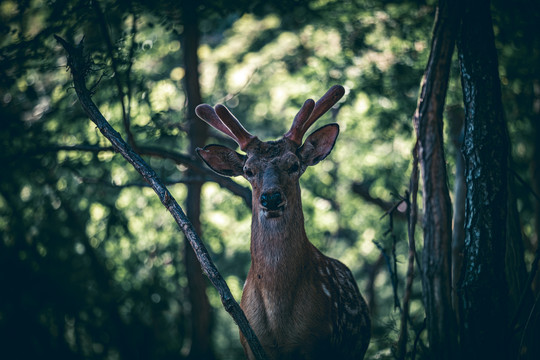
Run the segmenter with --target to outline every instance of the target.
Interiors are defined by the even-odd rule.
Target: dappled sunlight
[[[156,83],[153,88],[149,96],[152,107],[157,112],[169,110],[180,110],[184,107],[185,96],[183,92],[179,92],[177,87],[171,82],[166,80],[163,80]]]
[[[213,105],[223,103],[261,140],[276,140],[287,131],[306,98],[318,100],[332,84],[344,85],[345,95],[306,132],[306,136],[325,124],[337,122],[341,130],[331,154],[316,166],[307,168],[300,181],[307,237],[326,254],[340,260],[350,268],[362,291],[373,287],[374,337],[367,358],[392,358],[392,345],[397,341],[400,312],[395,308],[389,259],[395,259],[400,299],[407,271],[407,228],[404,202],[391,217],[385,213],[409,189],[415,133],[412,124],[420,83],[429,54],[435,2],[358,2],[327,0],[234,4],[208,1],[196,7],[200,43],[196,52],[184,47],[188,29],[183,6],[193,3],[145,3],[9,0],[0,2],[0,63],[4,72],[0,87],[0,140],[5,167],[0,184],[0,263],[5,274],[6,300],[0,310],[0,323],[16,329],[18,351],[23,353],[27,344],[60,359],[60,353],[79,358],[122,359],[187,357],[192,343],[191,322],[196,314],[190,297],[193,270],[186,271],[185,237],[152,189],[111,145],[81,107],[68,64],[68,56],[53,34],[76,44],[84,37],[87,89],[102,115],[152,168],[187,214],[198,209],[188,209],[187,192],[201,182],[200,237],[236,299],[240,301],[250,262],[251,210],[235,186],[251,188],[243,177],[217,178],[195,154],[194,147],[213,143],[225,145],[243,154],[233,142],[211,129],[208,134],[193,131],[193,106],[187,98]],[[536,234],[534,198],[526,186],[534,177],[530,171],[535,155],[533,144],[536,84],[532,84],[539,54],[531,50],[532,32],[520,27],[531,19],[510,22],[513,7],[493,4],[502,92],[512,145],[513,171],[525,180],[516,188],[527,267],[533,263]],[[212,332],[209,338],[218,360],[243,358],[237,327],[223,306],[216,290],[207,284]],[[427,333],[419,330],[425,314],[419,271],[416,267],[410,307],[410,326],[418,334],[417,356],[425,356]],[[446,104],[463,106],[458,60],[454,57]],[[460,150],[450,143],[449,115],[445,123],[448,183],[453,185]],[[184,62],[187,56],[198,55],[200,95],[186,85],[190,75]],[[418,254],[422,251],[422,226],[416,231]],[[421,193],[418,200],[421,213],[423,201]]]

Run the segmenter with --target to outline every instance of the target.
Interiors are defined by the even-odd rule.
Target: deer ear
[[[243,174],[243,166],[246,156],[238,153],[224,146],[218,145],[209,145],[205,147],[196,149],[197,153],[212,170],[221,175],[228,176],[237,176]]]
[[[326,158],[333,148],[339,132],[339,125],[334,123],[323,126],[308,136],[301,148],[297,151],[303,162],[308,166],[314,165]]]

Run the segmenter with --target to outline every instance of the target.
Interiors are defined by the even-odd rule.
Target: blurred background
[[[372,310],[373,335],[367,358],[391,358],[398,331],[407,257],[406,223],[402,207],[386,213],[408,190],[414,141],[412,119],[429,51],[436,2],[371,0],[221,1],[127,1],[25,0],[0,1],[0,359],[41,358],[45,355],[59,359],[243,359],[236,325],[223,309],[217,292],[209,285],[173,219],[138,174],[110,145],[80,108],[67,67],[66,53],[52,36],[56,33],[74,44],[83,40],[90,67],[87,83],[101,112],[131,145],[150,163],[193,221],[219,269],[239,302],[250,261],[249,248],[251,214],[249,184],[244,180],[216,177],[193,156],[195,147],[210,143],[236,145],[194,118],[193,109],[199,102],[226,104],[250,132],[265,140],[277,139],[288,130],[297,111],[308,97],[317,100],[331,85],[342,84],[347,94],[317,125],[338,121],[342,130],[331,156],[301,177],[302,197],[308,236],[319,249],[349,265]],[[504,104],[512,145],[512,170],[520,180],[515,187],[528,267],[532,263],[538,242],[539,199],[532,194],[540,179],[533,174],[540,161],[540,7],[537,2],[493,0],[492,10]],[[446,156],[450,190],[454,184],[463,110],[458,60],[454,58],[445,116]],[[415,277],[411,307],[411,341],[419,358],[426,343],[420,277]],[[421,252],[421,232],[419,227],[417,246]]]

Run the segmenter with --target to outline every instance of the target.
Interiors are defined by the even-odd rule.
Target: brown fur
[[[253,188],[253,203],[251,249],[252,264],[245,285],[241,305],[251,325],[271,359],[362,359],[370,339],[370,322],[367,306],[360,294],[351,273],[343,264],[320,253],[309,241],[305,233],[299,183],[298,179],[308,165],[303,163],[297,173],[289,174],[287,170],[295,162],[299,162],[295,145],[286,140],[278,142],[258,143],[248,149],[244,168],[248,167],[255,175],[250,181]],[[259,200],[262,192],[277,188],[283,193],[285,205],[281,216],[270,218],[265,216]],[[240,337],[248,358],[254,358],[245,339]],[[347,313],[347,309],[353,309],[353,314]],[[324,289],[333,296],[328,296]]]

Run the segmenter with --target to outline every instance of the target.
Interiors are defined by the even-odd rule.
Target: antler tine
[[[315,103],[313,99],[306,100],[301,108],[295,117],[292,125],[290,129],[284,136],[285,137],[300,145],[305,131],[302,132],[302,126],[306,121],[312,113],[315,105]]]
[[[201,104],[196,107],[195,111],[198,117],[214,128],[222,132],[227,135],[240,144],[237,137],[230,130],[223,122],[219,117],[214,109],[210,105],[206,104]]]
[[[343,97],[345,90],[341,85],[334,85],[316,102],[313,109],[310,113],[309,117],[301,122],[299,116],[306,105],[307,101],[306,102],[295,119],[291,128],[285,137],[287,137],[299,145],[301,145],[303,136],[312,124],[323,115]]]
[[[215,111],[221,120],[226,126],[234,135],[237,140],[237,142],[242,150],[245,150],[248,144],[256,137],[248,132],[242,125],[239,121],[225,106],[221,104],[217,104],[215,107]]]

